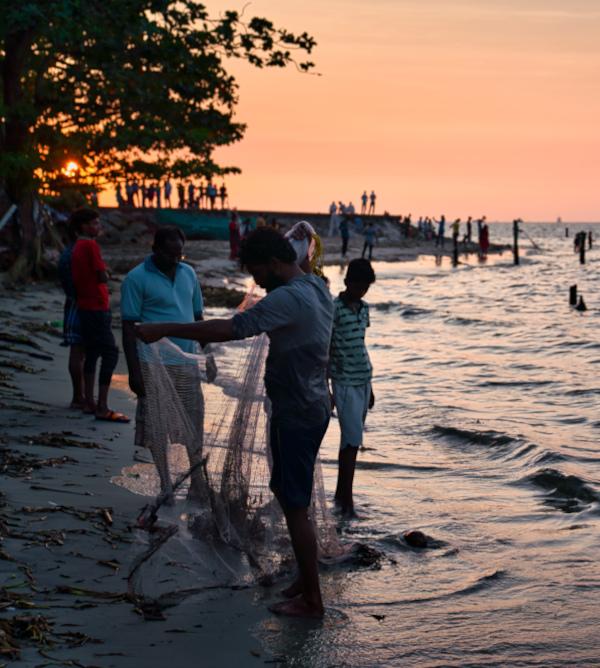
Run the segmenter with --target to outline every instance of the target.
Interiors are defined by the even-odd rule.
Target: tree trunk
[[[33,28],[9,34],[6,39],[5,57],[2,66],[2,77],[4,112],[5,113],[4,132],[0,134],[0,151],[7,157],[12,157],[14,166],[6,177],[6,190],[11,200],[18,206],[19,234],[17,240],[19,247],[19,255],[10,272],[12,280],[23,280],[38,276],[41,257],[41,232],[36,224],[35,213],[37,197],[33,172],[33,163],[26,158],[31,154],[30,137],[30,128],[34,122],[35,112],[28,114],[24,112],[28,105],[23,88],[23,75],[35,36]]]

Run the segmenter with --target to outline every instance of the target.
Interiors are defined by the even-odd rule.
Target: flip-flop
[[[95,419],[99,421],[103,421],[121,423],[129,423],[131,418],[121,413],[117,412],[113,410],[109,410],[107,414],[103,416],[96,415]]]

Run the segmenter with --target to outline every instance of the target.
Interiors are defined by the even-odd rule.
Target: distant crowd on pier
[[[349,204],[333,201],[329,208],[330,220],[328,237],[339,235],[342,241],[341,252],[342,257],[346,256],[351,232],[364,236],[362,256],[372,259],[373,248],[380,233],[373,220],[363,220],[363,216],[371,217],[375,214],[376,196],[374,190],[369,197],[365,189],[361,197],[361,211],[359,216],[351,200]],[[405,216],[392,216],[386,212],[382,215],[388,222],[398,225],[402,238],[434,242],[441,251],[445,248],[447,225],[445,214],[439,218],[422,216],[413,224],[412,213]],[[485,257],[488,252],[490,243],[488,226],[485,215],[475,220],[470,215],[465,222],[458,218],[449,224],[453,246],[477,243],[480,256]],[[476,238],[473,232],[476,227]]]
[[[145,208],[171,208],[205,210],[225,209],[229,207],[228,192],[225,182],[218,186],[211,181],[196,183],[190,180],[186,182],[180,181],[174,186],[169,178],[163,182],[158,181],[147,184],[134,179],[123,183],[118,183],[115,188],[115,193],[118,207]]]

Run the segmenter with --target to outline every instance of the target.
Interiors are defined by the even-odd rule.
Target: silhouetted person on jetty
[[[121,183],[117,183],[115,190],[115,195],[117,203],[117,208],[122,208],[125,202],[124,201],[122,191],[122,187]]]
[[[168,178],[164,185],[164,193],[165,203],[169,206],[167,207],[172,208],[171,198],[172,190],[172,186],[171,182]]]
[[[222,183],[219,190],[219,195],[221,202],[221,209],[224,210],[228,199],[228,192],[225,183]]]
[[[141,195],[141,189],[139,184],[137,180],[134,180],[131,185],[133,206],[136,207],[142,206]]]
[[[365,190],[362,195],[361,198],[361,215],[365,215],[367,211],[367,207],[368,199],[367,191]]]
[[[446,220],[444,215],[441,216],[439,221],[434,218],[434,222],[438,224],[438,228],[436,240],[436,247],[444,248],[445,240],[445,228]]]
[[[369,204],[368,215],[374,215],[375,213],[376,201],[376,195],[374,190],[372,190],[370,196],[370,202]]]
[[[147,194],[148,204],[149,208],[154,206],[154,201],[155,191],[154,184],[150,184],[147,189]]]
[[[178,202],[178,208],[182,209],[185,208],[185,189],[184,185],[181,181],[177,186]]]
[[[216,199],[217,195],[217,190],[215,185],[211,181],[207,186],[207,191],[208,197],[210,201],[210,206],[211,210],[214,210],[215,208]]]
[[[466,232],[463,238],[463,243],[471,243],[472,239],[472,218],[473,217],[469,216],[466,222]]]
[[[270,607],[270,611],[287,616],[321,618],[324,612],[320,588],[315,530],[309,513],[316,457],[328,425],[331,410],[327,382],[327,369],[333,317],[333,303],[325,282],[315,274],[305,274],[296,264],[296,253],[288,240],[272,229],[263,228],[254,232],[241,246],[240,259],[258,285],[267,291],[267,295],[254,306],[229,318],[189,324],[165,323],[142,324],[137,326],[138,336],[147,343],[169,336],[196,340],[203,344],[243,339],[267,333],[269,338],[269,352],[266,363],[265,384],[272,408],[270,423],[270,445],[273,462],[270,487],[284,512],[300,576],[284,593],[289,598]]]
[[[346,287],[334,301],[333,327],[330,352],[329,373],[331,381],[333,401],[335,405],[340,426],[341,437],[340,441],[338,478],[335,499],[343,515],[350,516],[354,515],[353,492],[353,482],[358,449],[363,445],[363,427],[368,409],[373,407],[375,400],[371,385],[372,367],[365,344],[366,328],[370,326],[369,307],[363,298],[375,280],[375,274],[369,261],[365,259],[354,259],[349,264],[344,282]]]
[[[481,237],[483,225],[484,225],[486,221],[486,217],[484,216],[481,218],[476,220],[477,228],[477,242],[480,248],[481,248]]]

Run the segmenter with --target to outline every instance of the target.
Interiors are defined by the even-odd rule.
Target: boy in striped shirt
[[[352,488],[357,454],[363,440],[363,427],[367,412],[374,404],[374,397],[371,387],[372,367],[365,344],[366,328],[370,325],[368,304],[362,299],[375,279],[375,274],[369,261],[361,258],[352,260],[349,264],[345,280],[346,289],[334,300],[334,315],[329,367],[333,399],[337,412],[341,434],[338,478],[335,499],[343,515],[352,516],[354,512]]]

